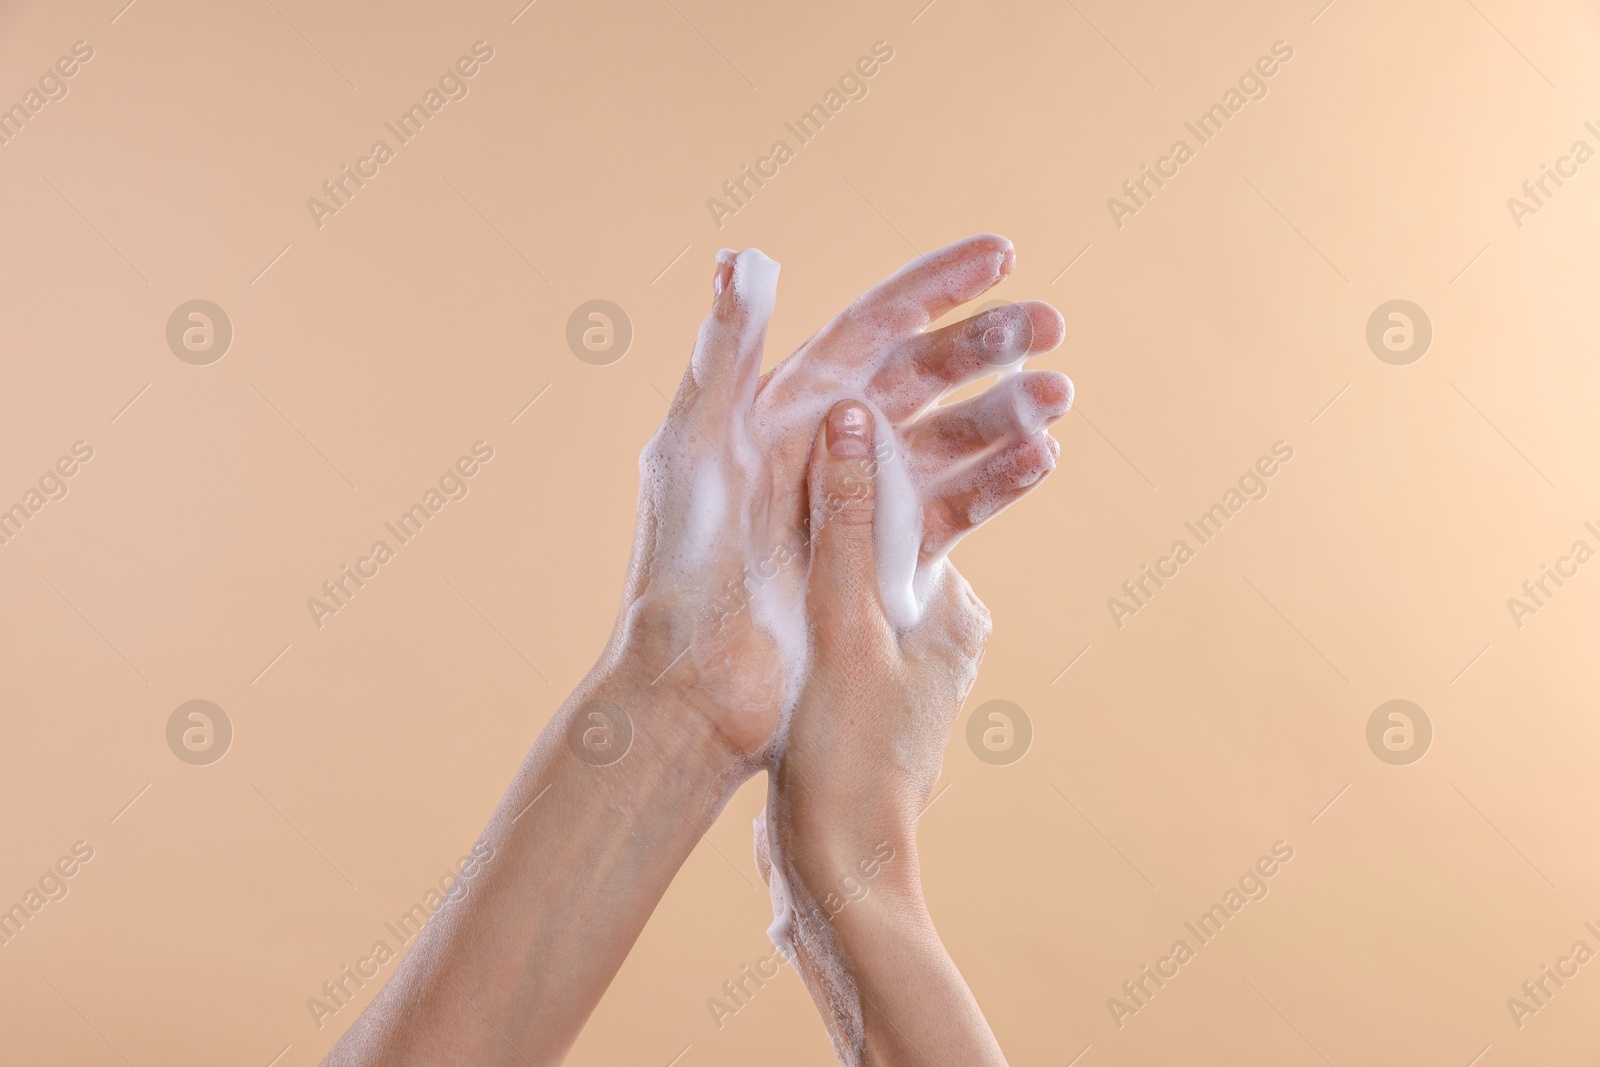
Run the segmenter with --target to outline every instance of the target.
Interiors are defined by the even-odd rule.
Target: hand
[[[915,825],[937,782],[950,730],[975,679],[991,627],[989,613],[962,576],[947,562],[937,569],[926,612],[912,629],[898,632],[887,617],[879,591],[874,533],[881,511],[872,471],[874,425],[861,405],[843,401],[830,412],[818,437],[810,470],[813,528],[806,608],[813,622],[814,659],[774,777],[775,818],[785,854],[808,883],[816,876],[824,892],[881,843],[910,860],[915,854]],[[986,491],[1025,493],[1038,485],[1052,463],[1026,477],[990,484]]]
[[[1035,302],[1001,308],[931,333],[922,332],[931,321],[990,288],[1011,271],[1015,255],[1006,239],[980,235],[921,258],[863,296],[763,379],[756,378],[775,295],[777,265],[755,250],[719,253],[713,312],[702,328],[692,361],[666,419],[642,458],[639,522],[621,616],[602,669],[626,669],[706,716],[736,760],[754,770],[803,681],[806,650],[805,585],[808,562],[805,471],[820,414],[845,394],[865,400],[880,412],[885,443],[901,439],[890,455],[912,533],[885,566],[895,622],[907,626],[921,609],[911,590],[929,588],[929,576],[953,543],[1022,494],[1055,460],[1058,449],[1042,428],[1067,410],[1071,384],[1057,372],[1013,372],[976,399],[927,411],[952,389],[1060,344],[1065,328],[1055,309]]]
[[[815,443],[810,472],[813,525],[806,606],[813,623],[814,659],[774,775],[768,819],[757,819],[758,836],[767,831],[802,879],[793,892],[827,893],[880,843],[908,860],[915,859],[915,822],[931,796],[951,727],[973,683],[990,629],[989,613],[954,567],[940,565],[927,609],[913,629],[899,632],[887,618],[880,595],[874,538],[878,506],[873,420],[862,405],[843,401],[831,410]],[[1038,485],[1053,463],[1024,477],[988,485],[987,492],[1024,494]]]
[[[991,627],[988,612],[952,566],[938,564],[925,613],[913,628],[900,632],[887,616],[880,593],[874,533],[880,518],[873,419],[863,406],[847,401],[832,408],[814,447],[810,470],[812,529],[807,608],[814,624],[814,659],[770,787],[768,807],[756,821],[757,862],[774,892],[773,942],[793,953],[844,1064],[926,1062],[929,1048],[953,1063],[1003,1063],[1003,1057],[974,1000],[936,936],[921,893],[914,827],[937,781],[950,728],[972,686]],[[984,491],[1013,498],[1032,490],[1053,465],[1054,450],[1043,469],[1005,478],[995,476]]]

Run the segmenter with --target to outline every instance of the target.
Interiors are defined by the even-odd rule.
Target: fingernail
[[[730,249],[723,249],[718,252],[714,272],[713,281],[714,299],[719,297],[730,282],[737,253]]]
[[[837,404],[829,414],[826,425],[826,444],[831,455],[842,458],[864,457],[869,450],[868,442],[870,417],[865,407],[853,400]]]

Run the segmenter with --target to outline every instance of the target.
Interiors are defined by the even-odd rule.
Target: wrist
[[[557,715],[565,747],[580,760],[611,778],[618,775],[644,782],[667,774],[681,782],[693,781],[720,806],[754,770],[726,745],[699,695],[665,683],[653,684],[657,675],[636,658],[620,656],[596,666],[572,694]]]
[[[830,760],[831,778],[820,782],[814,774],[795,774],[786,759],[776,771],[777,817],[774,828],[780,845],[790,860],[819,877],[837,878],[853,873],[879,877],[879,866],[901,878],[915,874],[916,809],[883,788],[851,789],[848,783],[866,778],[870,772]]]
[[[780,851],[822,920],[833,923],[848,911],[854,916],[921,909],[922,893],[914,835],[897,830],[836,825],[816,833],[792,821],[779,831]]]
[[[675,718],[676,725],[722,744],[721,759],[742,768],[746,778],[761,767],[780,717],[780,694],[784,685],[769,639],[750,626],[729,635],[720,630],[709,636],[684,623],[682,604],[667,606],[643,596],[623,612],[608,646],[589,677],[631,692]]]

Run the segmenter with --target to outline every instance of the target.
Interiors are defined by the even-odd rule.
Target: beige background
[[[0,1059],[9,1064],[315,1064],[376,988],[317,1030],[305,1003],[471,844],[520,757],[608,633],[630,537],[637,453],[663,412],[704,309],[715,248],[758,245],[785,265],[769,358],[788,352],[853,295],[917,253],[984,229],[1015,239],[1020,266],[996,297],[1051,299],[1069,321],[1066,345],[1036,363],[1070,373],[1082,403],[1058,428],[1064,459],[1044,490],[956,553],[995,614],[997,632],[922,829],[930,904],[1014,1064],[1588,1064],[1600,1015],[1600,964],[1590,964],[1519,1030],[1505,1003],[1600,919],[1595,714],[1600,564],[1589,564],[1518,630],[1505,602],[1600,520],[1596,272],[1600,162],[1590,163],[1519,229],[1504,202],[1600,120],[1599,14],[1578,0],[1184,4],[921,2],[796,8],[699,0],[405,5],[112,1],[0,7],[0,101],[12,102],[79,39],[96,55],[0,154],[3,293],[0,496],[8,506],[79,439],[96,455],[0,554],[1,904],[10,906],[78,839],[96,855],[0,955]],[[572,1055],[573,1065],[827,1063],[827,1042],[799,982],[787,971],[718,1030],[706,1001],[767,949],[768,902],[748,857],[760,780],[743,789],[689,860]],[[319,632],[304,603],[478,439],[496,456],[434,523]],[[880,39],[895,59],[719,233],[704,203]],[[1252,905],[1119,1031],[1105,1004],[1279,839],[1296,852]],[[304,204],[479,39],[495,59],[321,231]],[[1121,630],[1104,603],[1280,439],[1296,457]],[[1104,203],[1280,39],[1295,58],[1121,230]],[[637,336],[620,363],[589,367],[565,347],[567,315],[594,297],[625,307]],[[1381,363],[1363,339],[1372,309],[1396,297],[1421,304],[1435,327],[1431,350],[1409,367]],[[990,767],[965,745],[966,714],[989,698],[1021,704],[1036,732],[1026,759]],[[166,747],[167,716],[195,697],[223,706],[237,734],[220,763],[189,767]],[[191,367],[166,348],[167,316],[195,297],[221,304],[236,330],[225,359]],[[1391,767],[1366,746],[1367,717],[1393,697],[1418,702],[1436,731],[1425,759]]]

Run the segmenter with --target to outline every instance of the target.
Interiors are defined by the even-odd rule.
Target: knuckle
[[[873,592],[864,582],[852,581],[850,594],[844,596],[828,595],[811,597],[810,605],[818,649],[842,649],[857,656],[892,637],[886,621],[871,599]]]
[[[709,319],[720,329],[729,329],[736,330],[744,325],[750,314],[749,307],[736,291],[730,291],[724,299],[717,300],[713,306]]]
[[[870,528],[873,520],[873,509],[864,498],[846,499],[836,510],[823,519],[822,528],[826,528],[830,525],[842,530],[858,531],[863,528]]]
[[[981,604],[975,602],[973,606],[958,615],[956,639],[964,654],[971,659],[980,655],[986,647],[993,630],[992,619],[988,611]]]
[[[847,478],[832,487],[812,508],[811,522],[813,531],[819,533],[831,526],[848,529],[871,525],[874,514],[874,500],[870,483]]]

